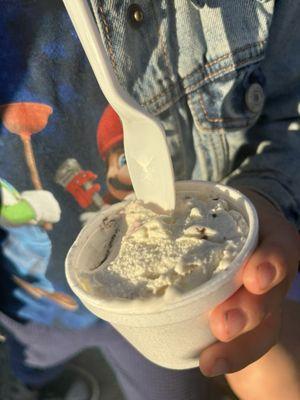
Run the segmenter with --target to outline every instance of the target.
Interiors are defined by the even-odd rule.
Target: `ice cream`
[[[110,223],[114,227],[107,244],[107,251],[104,259],[99,260],[99,266],[93,271],[94,277],[93,281],[98,283],[102,293],[109,297],[127,299],[146,298],[165,295],[170,291],[184,292],[193,289],[227,267],[240,251],[248,235],[248,224],[240,213],[232,208],[226,200],[219,198],[212,198],[205,202],[196,197],[181,193],[177,197],[175,213],[171,216],[158,214],[146,207],[139,201],[133,201],[126,205]]]

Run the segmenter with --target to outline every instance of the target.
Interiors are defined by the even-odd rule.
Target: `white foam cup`
[[[217,197],[222,198],[228,202],[231,208],[241,213],[249,225],[249,232],[245,242],[240,252],[225,270],[214,274],[210,280],[191,290],[166,299],[160,296],[144,299],[131,300],[118,298],[114,299],[108,298],[93,286],[89,282],[84,276],[91,276],[100,263],[114,233],[114,224],[110,223],[117,214],[128,202],[119,203],[110,207],[97,215],[93,221],[89,223],[83,228],[69,252],[66,259],[66,274],[69,285],[85,306],[100,318],[106,320],[119,332],[141,353],[152,362],[164,367],[174,369],[188,369],[198,366],[199,355],[202,350],[216,340],[210,330],[208,320],[208,313],[215,307],[233,294],[242,284],[242,273],[243,267],[256,246],[258,238],[258,218],[254,207],[247,197],[231,187],[202,181],[181,181],[176,183],[176,193],[181,192],[195,196],[204,201]]]

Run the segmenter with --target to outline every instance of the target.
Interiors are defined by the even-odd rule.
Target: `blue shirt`
[[[16,134],[14,130],[30,129],[34,130],[40,116],[28,114],[29,126],[14,128],[14,124],[22,123],[15,120],[5,123],[4,118],[14,103],[31,103],[50,106],[51,112],[45,127],[30,137],[34,156],[43,189],[51,192],[59,204],[61,211],[60,221],[54,224],[52,230],[47,230],[38,225],[27,224],[11,227],[2,225],[1,232],[0,304],[2,311],[14,318],[24,320],[33,320],[41,323],[79,328],[90,323],[96,319],[76,300],[78,307],[75,311],[66,309],[44,296],[38,299],[12,280],[13,274],[34,285],[50,292],[63,292],[75,299],[66,282],[64,271],[64,261],[66,253],[82,226],[79,217],[84,212],[98,209],[93,205],[83,208],[72,194],[58,182],[57,172],[67,160],[74,159],[78,162],[79,170],[91,172],[98,176],[90,183],[102,185],[98,195],[103,195],[106,191],[106,167],[97,148],[97,126],[106,102],[99,88],[61,1],[1,1],[0,25],[0,104],[2,108],[0,122],[0,175],[18,191],[34,191],[34,186],[26,160],[25,150],[20,133]]]

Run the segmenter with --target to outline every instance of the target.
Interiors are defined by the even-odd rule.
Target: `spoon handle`
[[[112,64],[107,54],[101,35],[95,22],[94,17],[86,0],[63,0],[66,8],[81,42],[97,80],[105,97],[122,119],[125,118],[138,118],[139,113],[145,114],[144,110],[128,94],[121,86],[114,75]]]

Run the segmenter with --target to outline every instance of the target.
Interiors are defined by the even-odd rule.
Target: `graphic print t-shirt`
[[[91,324],[97,318],[90,314],[73,295],[65,279],[64,264],[66,253],[82,227],[82,222],[106,205],[121,200],[131,189],[122,146],[122,128],[113,110],[108,107],[91,70],[62,2],[57,0],[45,1],[17,0],[1,2],[0,27],[0,184],[1,191],[0,246],[0,307],[2,312],[18,320],[32,320],[40,323],[78,328]],[[49,294],[58,294],[59,301]]]

